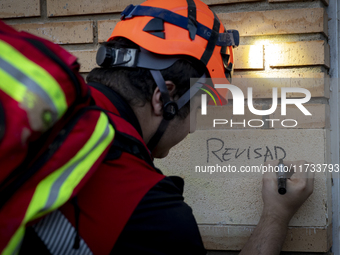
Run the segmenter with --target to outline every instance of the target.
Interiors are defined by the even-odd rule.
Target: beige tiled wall
[[[264,160],[272,160],[283,155],[283,151],[290,160],[304,159],[310,162],[319,163],[327,162],[326,147],[327,130],[320,128],[310,129],[307,125],[308,129],[271,130],[260,129],[230,130],[226,131],[222,129],[214,130],[198,130],[172,150],[170,156],[162,160],[157,161],[157,165],[168,175],[178,174],[185,179],[185,201],[192,206],[207,248],[219,250],[237,250],[241,249],[257,223],[260,216],[262,207],[261,190],[261,174],[254,175],[225,173],[213,174],[195,172],[195,166],[209,165],[233,165],[238,169],[242,166],[263,164]],[[301,251],[326,252],[331,247],[328,238],[330,219],[329,203],[327,201],[329,195],[326,174],[317,172],[315,182],[315,191],[293,218],[290,223],[290,229],[283,247],[284,251]],[[255,148],[260,153],[261,157],[254,152]],[[222,147],[215,155],[210,151],[216,151]],[[223,153],[229,147],[228,155]],[[206,149],[209,140],[210,149]],[[219,141],[210,140],[214,138]]]

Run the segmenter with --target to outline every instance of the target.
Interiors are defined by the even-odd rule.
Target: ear
[[[161,99],[161,92],[158,87],[156,87],[153,94],[151,101],[151,104],[153,113],[157,116],[161,116],[163,113],[162,109],[163,107],[163,103]]]
[[[151,101],[153,111],[156,116],[161,116],[163,113],[163,103],[161,99],[161,93],[158,87],[156,87],[153,94]],[[172,96],[176,88],[175,84],[171,81],[165,81],[165,83],[166,85],[171,99],[173,99]]]

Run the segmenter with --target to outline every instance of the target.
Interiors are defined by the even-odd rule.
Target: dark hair
[[[90,72],[86,78],[87,82],[97,82],[103,84],[112,89],[119,94],[132,106],[144,106],[146,102],[150,102],[154,91],[157,86],[153,79],[149,70],[148,69],[140,68],[115,67],[113,68],[95,68]],[[173,95],[176,100],[188,90],[190,86],[190,78],[197,78],[203,75],[206,69],[204,65],[196,59],[187,56],[178,60],[171,66],[165,69],[161,70],[164,80],[170,80],[176,85],[176,89]],[[139,49],[139,46],[128,39],[120,37],[114,40],[104,43],[108,46],[119,48],[135,48]],[[181,118],[185,118],[189,112],[189,102],[179,111],[178,116]]]

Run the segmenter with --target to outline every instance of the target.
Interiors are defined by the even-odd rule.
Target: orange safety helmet
[[[226,30],[216,14],[204,3],[199,0],[173,0],[169,1],[157,0],[149,0],[137,6],[129,5],[122,13],[121,21],[117,23],[108,41],[118,37],[124,37],[132,41],[141,47],[151,52],[162,55],[187,55],[201,61],[206,67],[212,80],[219,78],[230,78],[233,67],[233,47],[239,46],[239,34],[237,30]],[[226,90],[223,96],[226,97]]]
[[[230,78],[233,67],[233,47],[237,47],[239,43],[239,33],[235,30],[226,30],[215,13],[204,3],[199,0],[173,0],[169,1],[159,0],[149,0],[139,5],[130,5],[121,13],[121,20],[114,29],[108,41],[121,37],[128,39],[140,46],[140,51],[133,49],[118,49],[102,46],[97,53],[97,64],[104,67],[112,67],[119,66],[148,68],[160,90],[163,103],[163,119],[157,131],[148,143],[149,150],[153,151],[167,127],[170,121],[177,113],[203,85],[205,80],[205,73],[191,89],[186,92],[176,101],[171,101],[164,79],[160,71],[172,65],[181,56],[189,56],[203,62],[214,84],[220,78],[224,78],[226,84],[230,82],[225,78]],[[227,89],[216,89],[222,97],[225,104],[227,95]]]

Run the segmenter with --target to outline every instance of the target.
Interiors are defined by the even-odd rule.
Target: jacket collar
[[[99,91],[104,95],[107,97],[114,107],[118,110],[120,116],[130,123],[135,128],[143,139],[143,135],[141,127],[139,122],[134,112],[130,106],[118,93],[106,86],[100,83],[94,82],[89,82],[88,85],[94,88]]]

